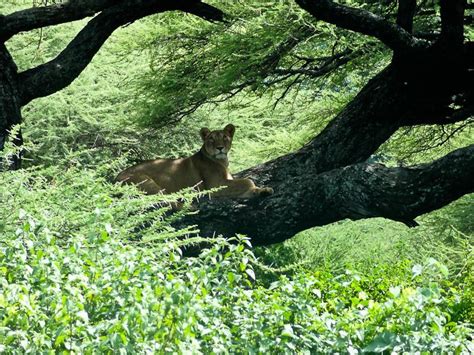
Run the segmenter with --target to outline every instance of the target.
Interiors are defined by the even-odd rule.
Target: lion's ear
[[[200,135],[203,141],[204,140],[205,140],[208,135],[210,134],[210,130],[206,127],[204,127],[200,129]]]
[[[233,124],[229,124],[225,126],[224,131],[227,134],[231,137],[233,137],[236,128],[235,127]]]

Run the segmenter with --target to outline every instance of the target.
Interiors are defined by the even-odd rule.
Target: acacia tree
[[[296,0],[298,4],[316,19],[377,39],[392,51],[392,58],[389,65],[371,79],[345,108],[319,134],[300,150],[244,171],[239,176],[249,176],[259,184],[273,187],[275,194],[267,198],[245,201],[202,201],[199,214],[187,217],[183,223],[196,224],[204,235],[211,235],[216,231],[225,235],[245,233],[251,236],[254,244],[263,245],[280,242],[307,228],[324,225],[347,218],[354,220],[375,217],[383,217],[402,222],[409,226],[416,226],[416,217],[439,208],[474,190],[474,145],[459,149],[429,164],[407,167],[386,167],[380,164],[370,164],[365,161],[400,128],[424,125],[439,126],[470,120],[474,114],[474,43],[464,40],[465,13],[467,5],[464,0],[440,0],[441,27],[427,34],[413,35],[413,23],[417,8],[416,0],[399,0],[396,18],[394,22],[366,10],[342,5],[328,0]],[[271,75],[308,73],[317,77],[331,66],[338,67],[351,59],[346,55],[338,55],[326,61],[326,65],[311,71],[307,67],[283,69],[272,68]],[[434,10],[428,16],[437,17]]]
[[[257,184],[274,187],[275,194],[266,198],[240,201],[222,200],[200,201],[198,214],[187,216],[175,225],[197,224],[203,235],[245,233],[252,236],[254,244],[262,245],[280,242],[307,228],[324,225],[346,218],[354,220],[373,217],[385,217],[415,226],[415,217],[441,207],[474,190],[474,144],[458,150],[438,160],[421,166],[389,168],[379,164],[369,164],[365,161],[400,128],[422,125],[438,126],[468,120],[474,115],[474,44],[464,39],[466,0],[440,0],[441,25],[439,31],[421,35],[413,33],[413,22],[417,13],[416,0],[399,0],[397,16],[394,21],[359,8],[346,6],[327,0],[296,0],[297,4],[318,20],[376,39],[393,52],[390,64],[371,79],[345,108],[327,125],[325,129],[300,150],[244,171],[238,175],[251,177]],[[189,12],[209,20],[222,20],[222,11],[198,1],[168,1],[140,0],[104,1],[83,0],[21,11],[0,18],[0,63],[0,145],[4,142],[7,131],[12,124],[21,122],[21,107],[36,98],[49,95],[69,85],[87,65],[103,43],[116,28],[152,13],[174,10]],[[35,68],[19,73],[4,44],[7,39],[19,32],[80,19],[97,14],[59,55],[51,61]],[[260,65],[271,77],[298,75],[319,76],[350,61],[357,54],[349,52],[335,54],[319,68],[276,68],[277,57],[308,34],[301,28],[301,33],[285,41]],[[252,78],[233,87],[237,91],[256,82]],[[200,100],[186,112],[194,110],[204,100]],[[236,91],[228,92],[231,97]]]

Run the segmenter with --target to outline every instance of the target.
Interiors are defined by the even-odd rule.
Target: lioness
[[[135,184],[142,190],[148,194],[167,193],[173,193],[187,187],[195,186],[199,189],[209,189],[221,186],[227,186],[212,195],[216,197],[249,198],[261,195],[268,195],[273,193],[273,189],[268,187],[256,187],[251,179],[233,179],[228,169],[228,153],[230,149],[235,129],[234,125],[229,124],[222,130],[215,130],[211,132],[208,128],[202,128],[199,133],[203,141],[202,149],[190,157],[177,159],[159,159],[146,161],[126,169],[118,174],[116,181]]]

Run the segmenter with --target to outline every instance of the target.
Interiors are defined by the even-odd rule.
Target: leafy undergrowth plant
[[[268,277],[268,269],[255,257],[248,240],[242,237],[227,240],[216,238],[196,257],[182,257],[182,249],[202,241],[192,228],[182,231],[175,231],[169,223],[176,217],[166,205],[178,196],[142,196],[134,188],[111,185],[103,177],[105,171],[92,171],[73,165],[59,164],[55,167],[0,173],[0,353],[70,352],[83,353],[187,352],[200,353],[255,352],[259,353],[303,351],[320,352],[447,352],[468,353],[474,351],[470,323],[469,297],[473,291],[449,283],[446,267],[431,258],[423,266],[404,263],[362,275],[350,270],[335,275],[323,270],[301,270],[297,273]],[[180,197],[189,201],[193,192]]]

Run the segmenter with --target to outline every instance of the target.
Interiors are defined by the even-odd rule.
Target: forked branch
[[[277,68],[272,72],[278,75],[296,75],[301,74],[309,76],[314,78],[323,76],[334,71],[339,68],[343,66],[352,60],[362,55],[364,52],[363,50],[357,51],[346,50],[342,53],[339,53],[326,59],[322,65],[318,66],[314,66],[308,67],[306,62],[302,67],[296,68]]]

